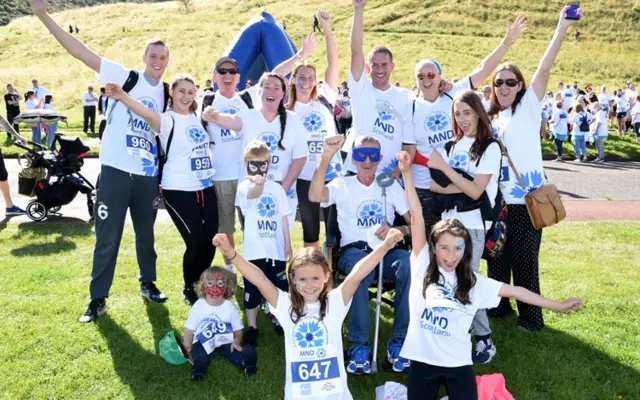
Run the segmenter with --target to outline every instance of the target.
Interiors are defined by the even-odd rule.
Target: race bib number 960
[[[153,159],[152,148],[152,143],[145,139],[145,138],[133,135],[126,135],[126,145],[128,154],[135,157],[149,159]]]
[[[291,364],[292,372],[292,383],[313,382],[338,378],[339,376],[339,370],[337,357],[322,360],[301,362],[294,362]]]

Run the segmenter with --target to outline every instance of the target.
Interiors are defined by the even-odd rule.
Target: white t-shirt
[[[432,365],[451,368],[472,365],[472,345],[469,331],[477,310],[493,308],[499,304],[501,298],[497,296],[503,284],[475,273],[476,283],[469,293],[471,304],[463,305],[455,297],[455,289],[457,282],[455,271],[447,272],[440,268],[440,285],[433,284],[428,287],[423,298],[423,282],[429,263],[429,247],[427,243],[421,251],[417,258],[411,255],[411,281],[409,295],[409,307],[410,319],[406,338],[400,356],[412,360]]]
[[[571,107],[573,107],[573,104],[575,100],[575,94],[572,88],[567,88],[562,91],[563,108],[566,110]]]
[[[369,135],[374,137],[380,142],[382,158],[377,171],[391,173],[397,165],[396,154],[401,151],[403,143],[415,144],[414,142],[405,140],[404,126],[411,116],[411,92],[406,89],[393,86],[383,92],[375,88],[363,70],[362,74],[356,82],[350,71],[348,77],[352,103],[353,129],[343,148],[348,153],[345,163],[346,169],[355,172],[356,170],[351,160],[351,151],[353,142],[358,135]]]
[[[624,95],[622,96],[616,96],[615,99],[617,106],[617,113],[622,113],[627,112],[627,108],[628,100]]]
[[[532,83],[522,98],[514,115],[511,107],[501,111],[493,121],[494,128],[501,139],[527,188],[526,193],[515,176],[505,157],[503,157],[502,170],[500,189],[507,204],[525,204],[524,196],[544,184],[544,176],[542,162],[542,155],[539,131],[541,123],[541,117],[542,103],[537,97]]]
[[[289,216],[294,213],[290,207],[288,199],[282,187],[273,181],[266,181],[261,196],[255,199],[248,199],[247,195],[252,183],[246,179],[238,184],[235,205],[240,207],[245,219],[243,250],[243,255],[247,260],[270,259],[281,261],[286,261],[285,246],[285,241],[282,224],[283,216]]]
[[[327,297],[328,304],[324,318],[320,320],[320,303],[305,304],[305,315],[294,324],[290,314],[292,304],[288,293],[278,290],[279,294],[276,307],[268,304],[285,331],[285,346],[286,368],[285,400],[299,399],[314,400],[352,400],[347,384],[347,376],[344,365],[342,326],[351,304],[345,306],[341,288],[339,287],[330,291]]]
[[[498,188],[498,179],[500,172],[501,152],[498,143],[491,143],[480,158],[478,166],[476,167],[477,160],[471,160],[469,152],[476,139],[465,136],[450,149],[450,156],[446,157],[446,150],[443,155],[450,166],[464,171],[474,177],[478,174],[490,174],[491,177],[485,190],[491,202],[491,206],[494,206]],[[480,209],[473,210],[465,212],[458,212],[456,208],[442,213],[442,218],[454,218],[459,220],[468,229],[479,229],[483,230],[490,227],[491,223],[487,224],[488,226],[483,222]]]
[[[216,171],[212,167],[212,145],[211,138],[204,130],[198,117],[193,113],[182,115],[170,110],[161,114],[161,123],[160,136],[162,148],[166,150],[171,129],[174,128],[174,132],[171,146],[167,155],[167,161],[163,169],[161,186],[166,190],[196,191],[206,189],[213,185],[213,177]]]
[[[194,332],[193,343],[200,342],[209,354],[216,348],[233,342],[233,333],[243,329],[243,325],[240,318],[237,306],[231,301],[225,299],[221,305],[217,306],[209,305],[204,298],[200,298],[194,303],[189,312],[187,320],[184,327]]]
[[[317,168],[317,162],[323,149],[323,141],[326,136],[332,136],[336,135],[336,127],[333,114],[329,110],[329,109],[318,100],[307,103],[295,102],[294,111],[300,118],[303,126],[308,136],[307,142],[309,155],[306,163],[298,179],[311,181],[314,173]],[[343,170],[341,161],[339,154],[336,154],[327,171],[325,180],[330,180],[343,175]],[[336,93],[331,89],[329,85],[323,85],[319,90],[319,95],[323,96],[331,105],[335,105],[336,99]]]
[[[405,135],[412,142],[416,143],[417,151],[429,158],[433,149],[443,153],[445,144],[454,138],[452,127],[452,113],[453,99],[459,92],[473,88],[469,77],[461,80],[454,84],[451,91],[438,97],[435,102],[429,102],[421,98],[415,99],[415,111],[406,126]],[[411,164],[415,187],[423,189],[430,189],[431,179],[429,169],[423,165]],[[413,109],[413,102],[411,108]]]
[[[603,110],[608,111],[609,107],[609,104],[611,100],[611,96],[607,93],[601,93],[597,95],[598,99],[598,101],[600,104]]]
[[[222,181],[238,179],[238,172],[242,166],[243,152],[243,140],[240,134],[227,129],[223,129],[211,121],[207,123],[207,131],[214,142],[213,155],[213,167],[216,171],[213,181]],[[242,112],[250,110],[237,93],[231,98],[224,97],[220,92],[216,92],[212,106],[221,113],[235,116]]]
[[[482,104],[486,112],[488,112],[490,108],[491,104],[491,100],[489,99],[484,99],[484,97],[482,97]]]
[[[633,124],[634,123],[640,123],[640,103],[636,103],[632,111]]]
[[[98,99],[95,93],[93,93],[87,92],[83,94],[83,105],[86,106],[97,106],[96,102]]]
[[[366,241],[366,233],[369,228],[383,222],[383,207],[382,190],[375,181],[370,186],[366,186],[359,182],[356,175],[334,179],[326,185],[329,191],[329,199],[327,203],[321,203],[322,207],[327,207],[336,203],[337,209],[337,217],[341,238],[341,246],[358,241]],[[405,193],[398,183],[394,182],[392,186],[387,188],[387,218],[391,224],[394,219],[394,211],[402,216],[409,211]]]
[[[572,134],[574,136],[580,137],[584,136],[586,132],[580,131],[580,124],[583,118],[586,117],[588,123],[590,121],[594,118],[590,113],[584,111],[580,113],[575,113],[571,116],[570,121],[573,125]]]
[[[39,87],[33,87],[29,90],[34,92],[36,97],[36,104],[44,97],[51,94],[49,90],[42,86],[37,86]]]
[[[625,97],[631,102],[635,102],[637,95],[638,97],[638,92],[635,90],[627,89],[626,91],[625,89],[624,97]]]
[[[600,123],[600,126],[596,132],[595,131],[596,136],[601,137],[608,137],[608,127],[607,125],[608,121],[606,113],[602,110],[601,110],[596,113],[595,118],[597,122],[596,123]]]
[[[555,134],[562,137],[566,137],[568,130],[568,115],[565,110],[561,110],[556,107],[553,112],[551,120],[552,125],[552,129]]]
[[[39,101],[28,99],[25,103],[27,111],[28,110],[36,109],[39,103]]]
[[[106,165],[131,174],[146,176],[154,176],[158,175],[157,147],[154,134],[145,119],[130,111],[122,102],[110,101],[106,127],[102,138],[100,154],[101,165]],[[160,113],[164,107],[164,88],[161,82],[153,85],[148,82],[142,71],[138,71],[139,78],[134,88],[129,92],[130,96],[141,102],[154,111]],[[100,68],[99,81],[104,84],[109,83],[114,83],[123,86],[129,76],[130,70],[118,64],[102,58]]]

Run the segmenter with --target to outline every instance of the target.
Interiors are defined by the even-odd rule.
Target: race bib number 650
[[[308,149],[310,154],[321,154],[323,150],[323,141],[308,141]]]

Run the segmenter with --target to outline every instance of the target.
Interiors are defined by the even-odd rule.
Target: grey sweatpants
[[[484,230],[478,229],[468,229],[472,240],[472,263],[473,271],[478,272],[481,258],[483,253],[485,240],[485,234]],[[485,309],[478,309],[472,323],[472,330],[475,336],[483,336],[490,335],[491,331],[487,315]]]
[[[129,209],[135,233],[137,262],[140,270],[139,282],[152,282],[156,280],[156,254],[154,248],[154,226],[157,210],[152,207],[152,202],[158,194],[158,177],[149,177],[131,174],[108,166],[102,166],[96,198],[95,207],[95,220],[96,242],[94,252],[90,288],[91,299],[108,297],[109,292],[113,279],[127,211]]]

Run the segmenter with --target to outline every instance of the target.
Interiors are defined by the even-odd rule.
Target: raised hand
[[[527,30],[527,18],[521,15],[517,17],[513,23],[509,21],[507,23],[507,30],[504,42],[506,45],[510,46],[519,39],[522,34]]]
[[[207,106],[204,111],[202,117],[205,121],[210,122],[216,122],[220,114],[218,110],[211,106]]]
[[[566,13],[568,10],[570,6],[569,5],[565,5],[561,11],[560,14],[559,18],[558,27],[563,29],[566,30],[571,26],[578,22],[578,20],[574,20],[568,19],[566,17]],[[580,17],[584,16],[583,15],[583,11],[582,8],[579,8],[577,12]]]
[[[398,162],[398,166],[399,170],[403,173],[409,173],[411,169],[411,157],[409,153],[405,151],[402,151],[397,154],[396,158]]]
[[[396,228],[391,228],[386,235],[386,236],[383,242],[383,245],[387,247],[389,250],[395,247],[397,243],[403,240],[404,236],[402,232],[398,229]]]
[[[212,240],[212,244],[221,251],[223,255],[229,259],[234,257],[235,251],[231,245],[226,234],[216,234]]]
[[[303,41],[302,48],[302,54],[303,58],[306,58],[312,55],[317,45],[315,35],[312,31]]]
[[[31,7],[34,15],[38,15],[45,14],[47,11],[47,0],[31,0]]]
[[[318,19],[323,32],[326,34],[331,32],[331,17],[329,13],[325,11],[321,10],[318,13]]]
[[[263,185],[266,181],[266,175],[248,175],[247,174],[246,179],[253,183],[257,185]]]
[[[333,157],[341,149],[343,145],[345,140],[343,135],[334,135],[325,137],[324,142],[323,149],[322,153],[327,155]]]
[[[107,96],[112,98],[116,100],[121,100],[126,94],[118,84],[112,83],[107,83],[105,86],[105,93]]]
[[[352,0],[352,4],[354,9],[364,9],[366,5],[366,0]]]

